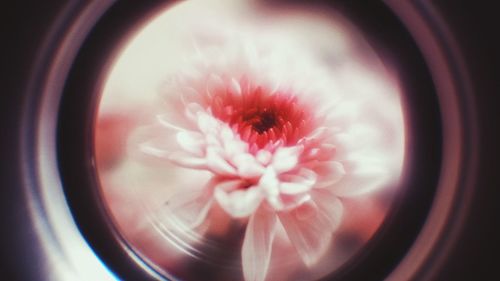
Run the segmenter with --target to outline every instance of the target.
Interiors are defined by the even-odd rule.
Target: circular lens
[[[311,7],[296,8],[243,2],[213,2],[181,3],[158,12],[132,34],[121,48],[105,76],[95,119],[95,152],[100,194],[117,231],[138,256],[163,276],[185,280],[316,280],[337,270],[367,246],[393,206],[393,198],[401,192],[400,179],[403,169],[405,132],[399,75],[391,66],[390,59],[373,48],[357,27],[339,12]]]

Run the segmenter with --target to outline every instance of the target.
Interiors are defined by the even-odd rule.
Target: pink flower
[[[333,234],[341,222],[343,209],[340,197],[365,193],[382,184],[387,178],[387,166],[376,147],[370,147],[373,137],[380,128],[357,123],[359,102],[345,93],[319,65],[299,62],[300,58],[273,52],[272,45],[256,46],[252,43],[231,41],[219,48],[197,49],[198,53],[180,73],[166,82],[161,91],[166,102],[165,111],[157,115],[158,124],[144,129],[134,141],[142,153],[180,167],[210,172],[210,180],[196,188],[177,193],[168,202],[168,207],[179,222],[192,229],[204,222],[211,207],[216,203],[234,219],[248,219],[242,251],[243,273],[247,281],[265,281],[270,262],[273,240],[281,228],[306,266],[314,265],[329,247]]]

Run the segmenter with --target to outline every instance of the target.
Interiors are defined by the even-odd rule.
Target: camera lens
[[[450,264],[463,264],[460,247],[465,240],[479,248],[470,252],[475,256],[488,242],[478,243],[471,232],[476,226],[491,235],[491,226],[485,227],[491,171],[483,155],[496,134],[481,138],[490,125],[488,95],[477,88],[490,89],[487,71],[474,73],[485,59],[474,61],[466,30],[452,26],[454,11],[443,13],[444,3],[410,2],[360,3],[356,1],[213,1],[202,2],[131,3],[104,1],[62,5],[38,49],[26,82],[17,138],[18,154],[9,153],[21,164],[7,181],[19,184],[19,213],[28,218],[14,231],[35,233],[36,247],[22,250],[42,261],[43,274],[57,279],[194,280],[430,280],[486,268],[486,262],[463,269],[451,269]],[[17,274],[15,259],[7,264],[6,276],[35,276],[36,269]],[[471,220],[482,213],[480,222]]]

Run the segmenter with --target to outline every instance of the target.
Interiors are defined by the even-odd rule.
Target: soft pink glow
[[[258,28],[265,12],[256,13],[252,19],[249,5],[243,16],[237,6],[220,6],[216,17],[210,17],[201,4],[185,3],[162,15],[140,33],[124,51],[109,78],[103,96],[96,134],[96,151],[103,193],[118,226],[133,246],[158,269],[177,273],[189,279],[183,269],[191,259],[214,259],[224,265],[223,257],[205,255],[203,248],[213,244],[210,239],[223,240],[240,239],[233,251],[240,251],[242,276],[217,277],[221,280],[237,280],[243,277],[246,281],[285,280],[306,271],[311,281],[340,266],[356,249],[336,250],[340,246],[334,238],[350,231],[359,232],[363,241],[369,239],[382,220],[388,206],[360,208],[355,198],[371,203],[370,194],[396,183],[401,170],[403,150],[403,128],[397,86],[368,48],[362,57],[350,49],[360,38],[347,36],[354,30],[341,24],[306,14],[280,14],[275,21],[267,21],[268,29]],[[202,14],[207,18],[206,27],[187,18]],[[318,54],[325,51],[338,62],[328,63]],[[125,139],[128,147],[128,155],[119,144]],[[297,26],[296,32],[284,31],[284,27]],[[310,30],[330,35],[326,40]],[[131,83],[132,76],[136,82],[124,89],[122,82]],[[185,35],[173,30],[182,25]],[[296,269],[283,274],[286,265]],[[134,113],[127,116],[122,113],[132,108]],[[124,130],[110,129],[113,123]]]

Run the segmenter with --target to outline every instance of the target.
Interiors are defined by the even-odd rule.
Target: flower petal
[[[227,162],[221,154],[224,152],[218,147],[208,147],[206,153],[206,159],[207,165],[215,174],[222,175],[230,176],[232,175],[236,175],[236,169]]]
[[[275,234],[276,226],[276,216],[273,212],[261,207],[250,219],[248,223],[242,248],[242,258],[243,270],[245,281],[264,281],[268,272],[271,255],[272,246]]]
[[[319,127],[309,134],[305,139],[305,140],[309,141],[313,141],[321,139],[329,132],[329,129],[326,127]]]
[[[185,129],[175,125],[170,122],[172,121],[168,121],[172,118],[170,115],[171,114],[160,114],[156,116],[156,118],[161,125],[168,129],[173,130],[180,131],[184,131]]]
[[[220,76],[213,74],[211,74],[208,79],[207,81],[206,90],[209,97],[212,98],[219,92],[223,89],[224,89],[224,83]]]
[[[218,124],[214,117],[202,111],[198,111],[196,114],[197,122],[198,127],[200,131],[206,134],[208,134],[212,133],[212,134],[216,133],[217,126]]]
[[[346,173],[343,164],[337,161],[326,161],[322,162],[319,162],[313,166],[313,170],[317,173],[318,177],[318,182],[315,186],[315,188],[322,188],[329,187],[338,182],[344,177]]]
[[[355,169],[351,169],[351,171],[347,171],[346,175],[337,183],[331,186],[331,190],[338,196],[343,197],[351,197],[361,195],[369,192],[382,186],[387,179],[388,175],[387,171],[380,167],[373,166],[369,167],[364,167]]]
[[[273,167],[278,174],[288,171],[296,167],[300,153],[302,152],[303,148],[302,146],[293,146],[291,147],[284,147],[278,148],[273,157],[272,164]]]
[[[206,169],[207,167],[207,162],[205,158],[196,157],[184,152],[176,151],[178,152],[169,153],[168,155],[168,159],[172,162],[182,167],[194,169]]]
[[[176,134],[176,138],[179,145],[182,148],[186,151],[195,155],[195,156],[202,157],[204,153],[204,149],[205,145],[204,137],[201,133],[187,131],[183,131]]]
[[[311,189],[316,182],[317,175],[314,171],[307,169],[301,168],[298,173],[294,174],[285,174],[280,177],[283,182],[280,185],[280,189],[281,193],[286,194],[297,194],[305,192]]]
[[[200,95],[199,94],[196,90],[190,87],[185,86],[183,87],[179,87],[179,91],[180,98],[185,107],[194,101],[199,98]]]
[[[340,222],[342,213],[342,206],[339,199],[326,189],[311,191],[312,200],[303,204],[291,211],[279,212],[279,218],[291,242],[306,265],[311,267],[324,254],[329,247],[331,240],[333,231],[337,228]]]
[[[265,149],[262,149],[261,151],[260,149],[256,155],[256,158],[261,164],[265,166],[268,165],[271,160],[272,156],[271,152]]]
[[[150,126],[142,127],[135,130],[128,139],[127,144],[130,155],[135,158],[152,161],[168,161],[171,152],[179,149],[178,145],[175,139],[175,135],[176,131],[167,128],[167,130],[160,125],[154,125]]]
[[[260,179],[258,185],[265,194],[268,201],[274,208],[279,209],[283,208],[283,204],[279,198],[279,185],[280,183],[278,179],[275,171],[271,168],[267,168],[263,175]]]
[[[238,173],[241,177],[249,179],[260,177],[264,173],[265,169],[255,158],[254,156],[248,153],[242,153],[244,154],[239,154],[234,157],[232,161],[235,166],[237,167]]]
[[[261,191],[256,187],[252,187],[244,189],[239,189],[232,191],[227,192],[227,189],[235,189],[241,185],[241,181],[232,181],[233,186],[230,187],[226,186],[222,187],[218,185],[215,189],[214,196],[217,201],[220,205],[227,213],[233,217],[238,218],[248,217],[250,215],[255,211],[260,204],[263,198]]]
[[[241,96],[242,92],[241,86],[240,85],[236,79],[232,78],[230,84],[229,90],[233,95],[237,96]]]
[[[168,200],[165,205],[169,213],[168,214],[184,227],[192,229],[200,225],[205,219],[213,201],[213,182],[210,182],[203,188],[199,190],[192,190],[187,192],[177,193]]]
[[[193,103],[188,104],[185,109],[185,113],[189,120],[193,121],[197,121],[198,119],[198,113],[203,112],[204,110],[202,106],[200,104],[196,103],[193,102]]]

